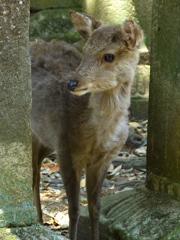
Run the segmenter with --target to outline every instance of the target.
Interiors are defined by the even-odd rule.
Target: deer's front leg
[[[102,187],[103,181],[106,175],[109,163],[104,165],[104,163],[100,162],[93,165],[89,165],[87,168],[86,185],[87,190],[88,206],[90,219],[91,227],[92,240],[99,240],[99,224],[100,206],[101,198],[100,200],[100,195]]]
[[[60,166],[60,171],[63,181],[67,196],[68,200],[69,214],[69,236],[70,240],[77,240],[77,228],[79,217],[79,202],[80,182],[80,178],[81,172],[78,168],[74,167],[73,162],[70,156],[67,156],[63,155],[63,157],[59,155],[58,158]]]

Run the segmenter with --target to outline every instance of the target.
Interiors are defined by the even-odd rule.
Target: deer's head
[[[99,21],[86,14],[75,12],[71,12],[70,14],[74,25],[76,29],[87,41],[83,49],[83,56],[82,61],[71,81],[67,83],[68,88],[74,95],[82,95],[88,92],[96,92],[107,91],[123,84],[131,83],[134,76],[135,69],[139,59],[138,49],[141,43],[143,36],[143,34],[139,26],[133,20],[126,20],[120,25],[111,25],[103,24]]]

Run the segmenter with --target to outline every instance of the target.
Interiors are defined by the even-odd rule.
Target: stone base
[[[10,227],[25,226],[35,224],[37,221],[37,217],[36,208],[33,206],[20,206],[18,207],[14,207],[0,208],[0,228],[6,227]]]
[[[29,227],[7,228],[0,228],[0,239],[7,240],[20,240],[29,239],[38,240],[42,239],[43,240],[68,240],[57,232],[55,232],[46,227],[45,227],[38,224],[37,225],[33,225]]]
[[[130,114],[130,118],[133,120],[147,120],[148,118],[148,101],[149,101],[148,97],[132,97],[131,100]]]
[[[168,195],[177,200],[180,200],[180,184],[176,183],[172,181],[167,178],[158,176],[154,174],[151,173],[147,175],[147,179],[146,181],[149,189],[154,190],[160,192],[166,192]]]
[[[144,188],[138,188],[134,190],[122,192],[102,198],[102,202],[100,222],[100,240],[154,240],[159,239],[163,240],[180,239],[180,202],[172,199],[167,195],[151,191]],[[80,219],[79,227],[78,232],[78,240],[90,240],[90,232],[87,208],[83,208]]]

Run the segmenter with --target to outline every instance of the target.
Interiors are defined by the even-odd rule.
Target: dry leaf
[[[111,190],[114,190],[114,185],[113,185],[109,188],[107,189]]]
[[[85,188],[86,186],[86,179],[85,178],[81,180],[80,185],[81,188]]]

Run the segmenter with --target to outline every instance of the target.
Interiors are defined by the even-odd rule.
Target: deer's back
[[[79,65],[81,60],[81,55],[74,47],[67,43],[54,40],[48,43],[41,40],[32,44],[30,49],[32,68],[32,100],[31,123],[33,132],[43,144],[55,149],[61,139],[68,139],[69,132],[77,131],[76,135],[78,135],[78,127],[81,120],[81,115],[86,107],[88,98],[88,96],[77,97],[73,95],[67,90],[66,83],[72,76]]]

